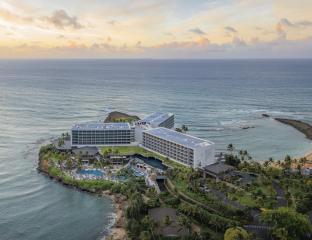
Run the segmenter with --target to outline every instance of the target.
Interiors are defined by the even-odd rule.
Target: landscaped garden
[[[126,200],[128,206],[125,211],[126,221],[125,227],[129,239],[151,240],[168,239],[165,235],[170,227],[175,227],[176,234],[181,227],[183,234],[183,239],[203,239],[222,240],[225,232],[226,239],[233,240],[232,236],[245,236],[241,239],[253,239],[249,233],[244,230],[245,226],[254,222],[263,226],[270,226],[268,230],[274,239],[298,239],[293,237],[298,235],[300,239],[305,239],[312,230],[305,214],[312,210],[312,179],[299,175],[284,174],[283,169],[276,169],[269,165],[264,166],[256,162],[248,161],[241,161],[238,156],[231,157],[237,170],[218,181],[212,178],[204,178],[200,172],[171,161],[157,154],[137,146],[107,147],[101,148],[102,156],[97,160],[93,160],[91,166],[105,170],[110,173],[113,167],[108,159],[110,155],[138,155],[160,159],[164,163],[170,167],[165,171],[167,178],[165,182],[165,191],[159,194],[154,188],[147,187],[143,177],[137,177],[133,174],[132,163],[119,166],[119,171],[115,172],[115,177],[106,179],[77,179],[71,174],[82,168],[80,156],[74,156],[69,152],[58,151],[53,144],[41,147],[39,155],[39,169],[66,185],[73,186],[86,191],[101,194],[108,191],[113,194],[123,195]],[[158,208],[172,211],[171,215],[164,215],[162,219],[153,219],[149,213],[157,211]],[[281,209],[277,202],[277,196],[286,198],[286,202]],[[274,221],[280,217],[288,219],[278,224]],[[255,215],[250,212],[255,210],[259,213],[255,222]],[[120,177],[124,177],[124,181],[119,181]]]

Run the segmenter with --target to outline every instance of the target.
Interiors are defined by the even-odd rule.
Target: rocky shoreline
[[[109,235],[104,237],[103,239],[108,240],[123,240],[127,239],[127,233],[125,228],[126,220],[125,211],[127,207],[127,202],[126,197],[121,194],[113,194],[110,190],[102,191],[97,191],[93,189],[82,188],[82,187],[72,184],[66,182],[60,177],[51,175],[48,170],[47,165],[48,161],[40,158],[39,157],[37,170],[41,173],[54,180],[64,185],[65,186],[77,189],[77,190],[87,192],[91,194],[96,194],[101,196],[111,198],[114,208],[115,217],[113,226],[109,229]]]
[[[275,120],[284,124],[291,126],[299,131],[305,135],[308,139],[312,140],[312,126],[309,124],[305,122],[298,120],[283,118],[275,118]]]

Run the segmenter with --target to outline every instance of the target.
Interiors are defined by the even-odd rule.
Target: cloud
[[[282,18],[282,20],[281,18],[279,23],[283,26],[293,27],[296,26],[292,23],[286,18]]]
[[[301,21],[296,23],[300,26],[307,27],[310,26],[308,27],[312,26],[312,21]]]
[[[117,21],[115,20],[110,20],[112,21],[107,21],[107,25],[108,24],[113,26],[117,24]]]
[[[198,28],[192,28],[194,29],[189,29],[189,31],[197,35],[205,35],[206,33],[200,29]]]
[[[281,21],[277,23],[276,28],[275,28],[279,38],[279,40],[283,40],[287,38],[287,34],[284,28],[284,26],[282,22]]]
[[[247,44],[243,39],[236,37],[235,36],[232,40],[232,43],[234,47],[243,47],[247,46]]]
[[[21,23],[29,23],[33,22],[33,18],[32,17],[28,17],[22,16],[6,9],[0,8],[0,18],[5,20],[7,21]]]
[[[294,28],[307,27],[308,27],[312,26],[312,21],[304,20],[305,21],[292,22],[286,18],[281,18],[279,22],[282,26]]]
[[[206,46],[210,44],[210,43],[209,39],[202,37],[198,39],[193,41],[174,41],[161,44],[157,45],[151,48],[156,48],[171,49],[169,48],[176,49],[181,49],[186,48],[184,49],[191,48],[201,48]]]
[[[76,16],[69,16],[65,10],[60,9],[53,12],[53,14],[49,17],[44,17],[43,19],[47,22],[51,24],[60,29],[63,29],[69,27],[73,29],[80,29],[84,28],[84,27],[78,20]]]
[[[309,58],[312,50],[312,38],[306,38],[302,40],[288,40],[280,41],[277,39],[265,42],[258,39],[253,39],[246,43],[242,38],[234,37],[231,42],[220,44],[216,43],[212,43],[206,38],[202,37],[193,41],[174,41],[152,46],[145,46],[139,41],[131,46],[126,44],[118,45],[106,43],[102,41],[85,44],[72,40],[68,40],[59,46],[51,47],[43,47],[40,42],[24,43],[14,47],[4,46],[0,46],[0,58],[22,57],[39,58],[71,58],[75,57],[84,58],[144,58],[148,57],[155,58],[226,58],[277,58],[286,57],[284,58],[298,57]]]
[[[233,33],[237,33],[238,31],[234,28],[230,26],[228,26],[224,27],[225,30]]]

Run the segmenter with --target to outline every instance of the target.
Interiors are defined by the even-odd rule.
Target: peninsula
[[[131,115],[124,113],[116,111],[112,111],[114,112],[110,112],[104,121],[104,123],[117,122],[131,122],[129,123],[140,120],[140,118],[139,117],[135,115]]]
[[[298,120],[283,118],[276,118],[274,119],[282,123],[293,127],[304,134],[308,139],[312,140],[312,126],[309,124],[305,122]]]
[[[215,152],[215,144],[208,140],[195,137],[187,134],[188,127],[174,128],[174,114],[157,112],[135,121],[133,116],[125,114],[110,114],[110,119],[104,122],[88,122],[73,125],[70,133],[65,133],[58,139],[40,149],[38,169],[65,185],[77,188],[92,193],[111,197],[116,207],[116,220],[109,239],[194,239],[233,240],[232,236],[240,236],[242,240],[277,238],[282,230],[286,239],[305,239],[312,236],[312,228],[307,215],[312,213],[312,184],[309,171],[302,171],[307,159],[297,160],[298,171],[292,171],[292,159],[287,156],[284,161],[276,165],[271,158],[263,164],[254,161],[246,150],[238,150],[231,143],[225,152]],[[284,221],[274,222],[275,216]]]

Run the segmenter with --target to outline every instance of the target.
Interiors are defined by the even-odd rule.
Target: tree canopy
[[[310,223],[308,217],[302,214],[298,213],[294,210],[286,207],[282,207],[275,210],[268,210],[262,213],[262,218],[263,222],[268,224],[268,225],[272,226],[272,234],[274,238],[280,240],[285,239],[292,240],[307,239],[307,235],[312,233],[312,228]]]
[[[227,229],[224,235],[224,240],[249,240],[251,239],[250,236],[246,230],[240,227],[233,227],[228,229]]]

